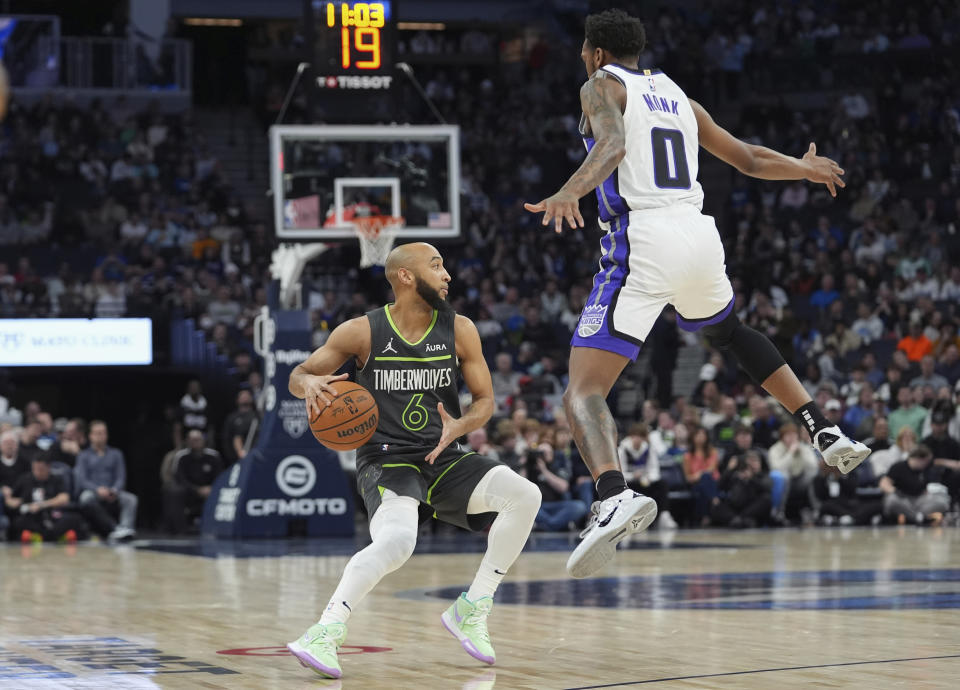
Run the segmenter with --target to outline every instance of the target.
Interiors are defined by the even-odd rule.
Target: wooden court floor
[[[685,531],[669,535],[650,533],[633,541],[599,577],[574,582],[563,567],[572,541],[566,537],[536,537],[505,580],[489,623],[498,665],[487,668],[464,653],[439,623],[439,614],[471,579],[484,543],[471,538],[423,539],[410,563],[384,580],[350,621],[341,681],[321,681],[281,649],[318,617],[355,544],[346,540],[238,543],[154,542],[119,547],[0,544],[0,688],[468,688],[754,688],[960,688],[960,530],[905,528],[755,531]]]

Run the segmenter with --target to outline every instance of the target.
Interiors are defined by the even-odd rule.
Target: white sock
[[[492,597],[507,571],[519,555],[530,533],[541,502],[541,493],[536,485],[504,466],[491,469],[481,480],[470,497],[467,510],[468,514],[491,512],[499,513],[490,528],[488,539],[488,547],[474,580],[466,595],[471,602],[486,596]]]
[[[400,497],[386,489],[383,502],[375,512],[370,524],[372,543],[354,555],[347,564],[337,587],[320,619],[320,624],[345,623],[360,602],[385,575],[395,570],[405,563],[413,552],[416,543],[418,522],[418,501],[410,497]]]

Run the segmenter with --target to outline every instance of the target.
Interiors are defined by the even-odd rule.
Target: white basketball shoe
[[[612,559],[615,554],[618,543],[629,535],[644,531],[655,520],[657,513],[657,503],[651,498],[628,489],[602,502],[594,502],[591,508],[592,514],[586,527],[581,533],[582,540],[567,561],[567,571],[573,578],[585,578],[596,572]]]
[[[848,474],[861,464],[872,452],[867,446],[860,442],[849,438],[836,425],[819,430],[814,436],[813,444],[818,449],[827,465],[837,467],[844,474]]]

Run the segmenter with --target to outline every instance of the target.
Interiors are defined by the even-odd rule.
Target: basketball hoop
[[[353,227],[358,238],[361,251],[360,268],[366,268],[376,265],[384,265],[393,245],[397,233],[404,223],[404,219],[400,217],[377,215],[370,216],[356,216],[349,220]]]

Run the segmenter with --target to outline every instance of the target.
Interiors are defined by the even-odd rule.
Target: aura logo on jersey
[[[297,497],[303,496],[311,491],[316,481],[316,470],[312,462],[304,456],[298,455],[285,457],[278,465],[275,476],[278,487],[288,496]]]
[[[578,326],[578,335],[582,337],[588,337],[597,333],[601,329],[608,307],[607,305],[592,304],[584,307]]]

